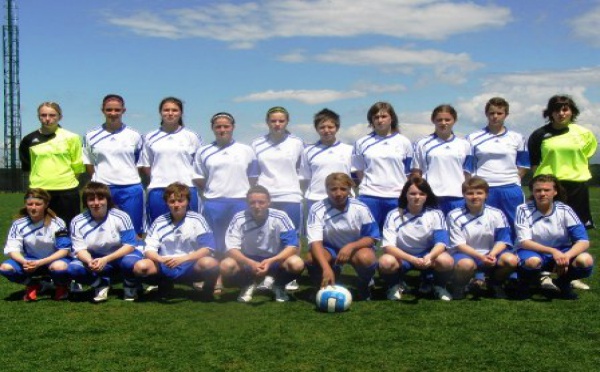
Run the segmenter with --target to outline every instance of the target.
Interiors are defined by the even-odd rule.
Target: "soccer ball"
[[[316,306],[320,311],[333,313],[334,312],[342,312],[348,310],[352,302],[352,295],[345,287],[338,285],[328,286],[319,290],[316,296]]]

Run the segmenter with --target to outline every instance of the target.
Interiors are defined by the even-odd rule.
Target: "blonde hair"
[[[47,107],[51,108],[57,112],[59,121],[61,118],[62,120],[62,110],[59,104],[55,102],[49,101],[48,101],[40,104],[37,109],[38,115],[42,107]]]

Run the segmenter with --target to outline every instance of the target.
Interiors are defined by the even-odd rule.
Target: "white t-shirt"
[[[383,236],[382,247],[391,246],[396,247],[404,251],[413,256],[428,252],[438,243],[442,243],[447,246],[449,243],[449,238],[444,215],[440,210],[436,209],[425,208],[419,215],[412,215],[407,209],[402,213],[397,209],[391,211],[387,216],[383,231]]]
[[[494,245],[498,242],[502,242],[507,244],[507,246],[512,246],[510,235],[510,229],[506,218],[501,210],[485,205],[483,211],[477,215],[471,215],[466,207],[461,208],[457,208],[449,212],[447,216],[447,224],[449,229],[451,246],[454,250],[459,244],[466,244],[473,248],[480,254],[486,254],[490,252]]]
[[[30,257],[40,259],[50,256],[59,249],[65,249],[69,250],[71,247],[71,241],[64,221],[58,217],[52,218],[48,226],[44,226],[44,220],[33,223],[29,217],[23,217],[14,221],[10,228],[3,254],[8,255],[14,252],[19,252],[25,257]]]
[[[82,250],[87,250],[92,254],[98,256],[105,256],[117,250],[126,244],[136,247],[135,232],[130,218],[124,211],[113,208],[108,211],[106,218],[102,222],[97,222],[91,215],[89,210],[76,216],[71,223],[71,238],[73,246],[73,251],[75,255]]]
[[[328,175],[332,173],[339,172],[351,175],[352,170],[352,153],[353,149],[351,145],[345,144],[338,141],[329,147],[318,142],[315,144],[307,146],[302,153],[300,172],[302,179],[309,181],[309,185],[305,193],[305,198],[314,201],[318,201],[327,197],[327,192],[325,184],[325,180]]]
[[[186,215],[182,221],[174,226],[170,213],[162,215],[154,221],[149,230],[146,238],[144,251],[156,251],[160,256],[167,257],[173,257],[182,256],[196,251],[201,248],[207,248],[214,251],[214,239],[212,231],[203,217],[199,213],[192,211],[187,211]]]

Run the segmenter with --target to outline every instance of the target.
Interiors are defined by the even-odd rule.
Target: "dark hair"
[[[233,126],[234,124],[235,126],[235,121],[234,117],[230,114],[226,112],[220,112],[213,115],[210,120],[211,124],[211,128],[214,125],[215,121],[219,118],[227,118]]]
[[[46,205],[44,216],[44,226],[48,226],[52,218],[56,218],[57,216],[53,210],[49,208],[49,204],[51,199],[51,195],[45,190],[40,188],[28,188],[24,195],[24,199],[25,203],[29,198],[41,199]],[[27,217],[28,215],[26,205],[19,210],[19,211],[15,218]]]
[[[173,195],[177,198],[182,196],[186,198],[189,203],[191,198],[190,194],[190,190],[188,186],[179,182],[175,182],[168,185],[165,189],[163,193],[163,199],[166,203],[171,195]]]
[[[455,121],[459,119],[458,118],[457,112],[454,107],[448,104],[444,104],[437,106],[432,112],[431,117],[431,121],[434,121],[435,117],[440,113],[450,113],[452,117],[453,117]]]
[[[475,176],[471,177],[462,183],[462,193],[465,194],[468,190],[473,189],[479,189],[484,190],[486,194],[489,194],[489,185],[486,180],[478,176]]]
[[[543,117],[548,119],[548,123],[552,123],[552,113],[559,111],[565,106],[569,107],[572,113],[572,122],[575,122],[580,112],[577,106],[574,101],[570,96],[564,95],[555,95],[549,99],[546,109],[543,112]]]
[[[391,128],[392,132],[399,132],[399,126],[398,117],[393,107],[390,103],[384,102],[377,102],[372,105],[368,111],[367,115],[367,119],[369,123],[369,127],[373,127],[372,118],[381,111],[385,111],[390,115],[392,120],[391,124]]]
[[[419,169],[411,172],[406,183],[404,185],[400,195],[398,199],[398,206],[400,210],[407,208],[408,204],[408,200],[407,196],[409,188],[413,185],[427,196],[424,207],[434,208],[438,208],[438,200],[427,180],[422,177],[422,173]]]
[[[266,197],[270,200],[271,199],[269,191],[264,186],[260,185],[256,185],[251,187],[250,188],[247,192],[246,198],[250,198],[248,197],[252,194],[258,193],[256,194],[263,194],[268,196]]]
[[[488,111],[490,107],[490,106],[494,106],[504,108],[507,115],[509,114],[509,104],[504,98],[500,97],[494,97],[489,99],[485,106],[485,111],[486,115]]]
[[[318,126],[318,125],[326,121],[332,121],[335,126],[338,130],[340,127],[340,116],[335,112],[329,109],[325,108],[320,111],[314,115],[314,126],[316,130]]]
[[[124,106],[125,106],[125,103],[123,97],[119,95],[115,94],[109,94],[105,96],[102,101],[102,107],[103,109],[108,101],[115,100],[119,102]]]
[[[286,116],[286,120],[289,121],[290,120],[290,116],[289,113],[284,107],[280,106],[274,106],[269,109],[266,114],[265,119],[268,123],[269,117],[270,115],[274,113],[282,113]]]
[[[83,187],[81,200],[84,208],[88,209],[87,203],[87,199],[91,197],[98,197],[103,198],[107,200],[107,209],[111,209],[115,207],[110,190],[108,186],[102,183],[94,181],[91,181]]]
[[[557,191],[557,195],[553,199],[559,201],[566,203],[567,199],[567,195],[566,192],[556,176],[549,174],[539,174],[531,179],[528,186],[531,193],[533,192],[534,184],[537,183],[551,183],[554,185],[554,189]],[[534,200],[533,194],[531,194],[529,199]]]
[[[184,108],[183,107],[183,101],[175,97],[170,96],[163,99],[161,101],[159,105],[159,113],[163,112],[162,111],[163,106],[167,103],[172,103],[176,105],[177,105],[181,112],[182,116],[179,121],[179,125],[184,126],[183,119]]]

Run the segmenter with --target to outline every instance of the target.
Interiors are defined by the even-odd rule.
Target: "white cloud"
[[[406,89],[400,85],[380,86],[382,85],[374,85],[372,86],[363,86],[358,89],[353,89],[345,91],[340,91],[324,89],[325,90],[283,90],[279,91],[271,90],[253,93],[233,99],[236,102],[277,101],[282,100],[293,100],[308,104],[320,104],[334,101],[364,97],[371,93],[396,92]]]
[[[579,17],[570,21],[570,23],[576,36],[586,40],[593,46],[600,47],[600,6],[595,6],[597,7],[587,12]]]
[[[240,4],[232,2],[207,4],[201,7],[175,8],[152,14],[144,10],[122,17],[107,16],[107,21],[111,24],[126,28],[139,35],[167,38],[207,38],[223,41],[236,48],[247,48],[262,40],[273,38],[296,37],[345,37],[361,35],[382,35],[398,38],[433,40],[443,40],[453,35],[504,26],[512,19],[509,8],[489,4],[480,5],[469,2],[453,2],[445,0],[415,0],[409,1],[387,0],[373,0],[368,2],[351,0],[318,0],[308,1],[286,0],[258,0]]]

